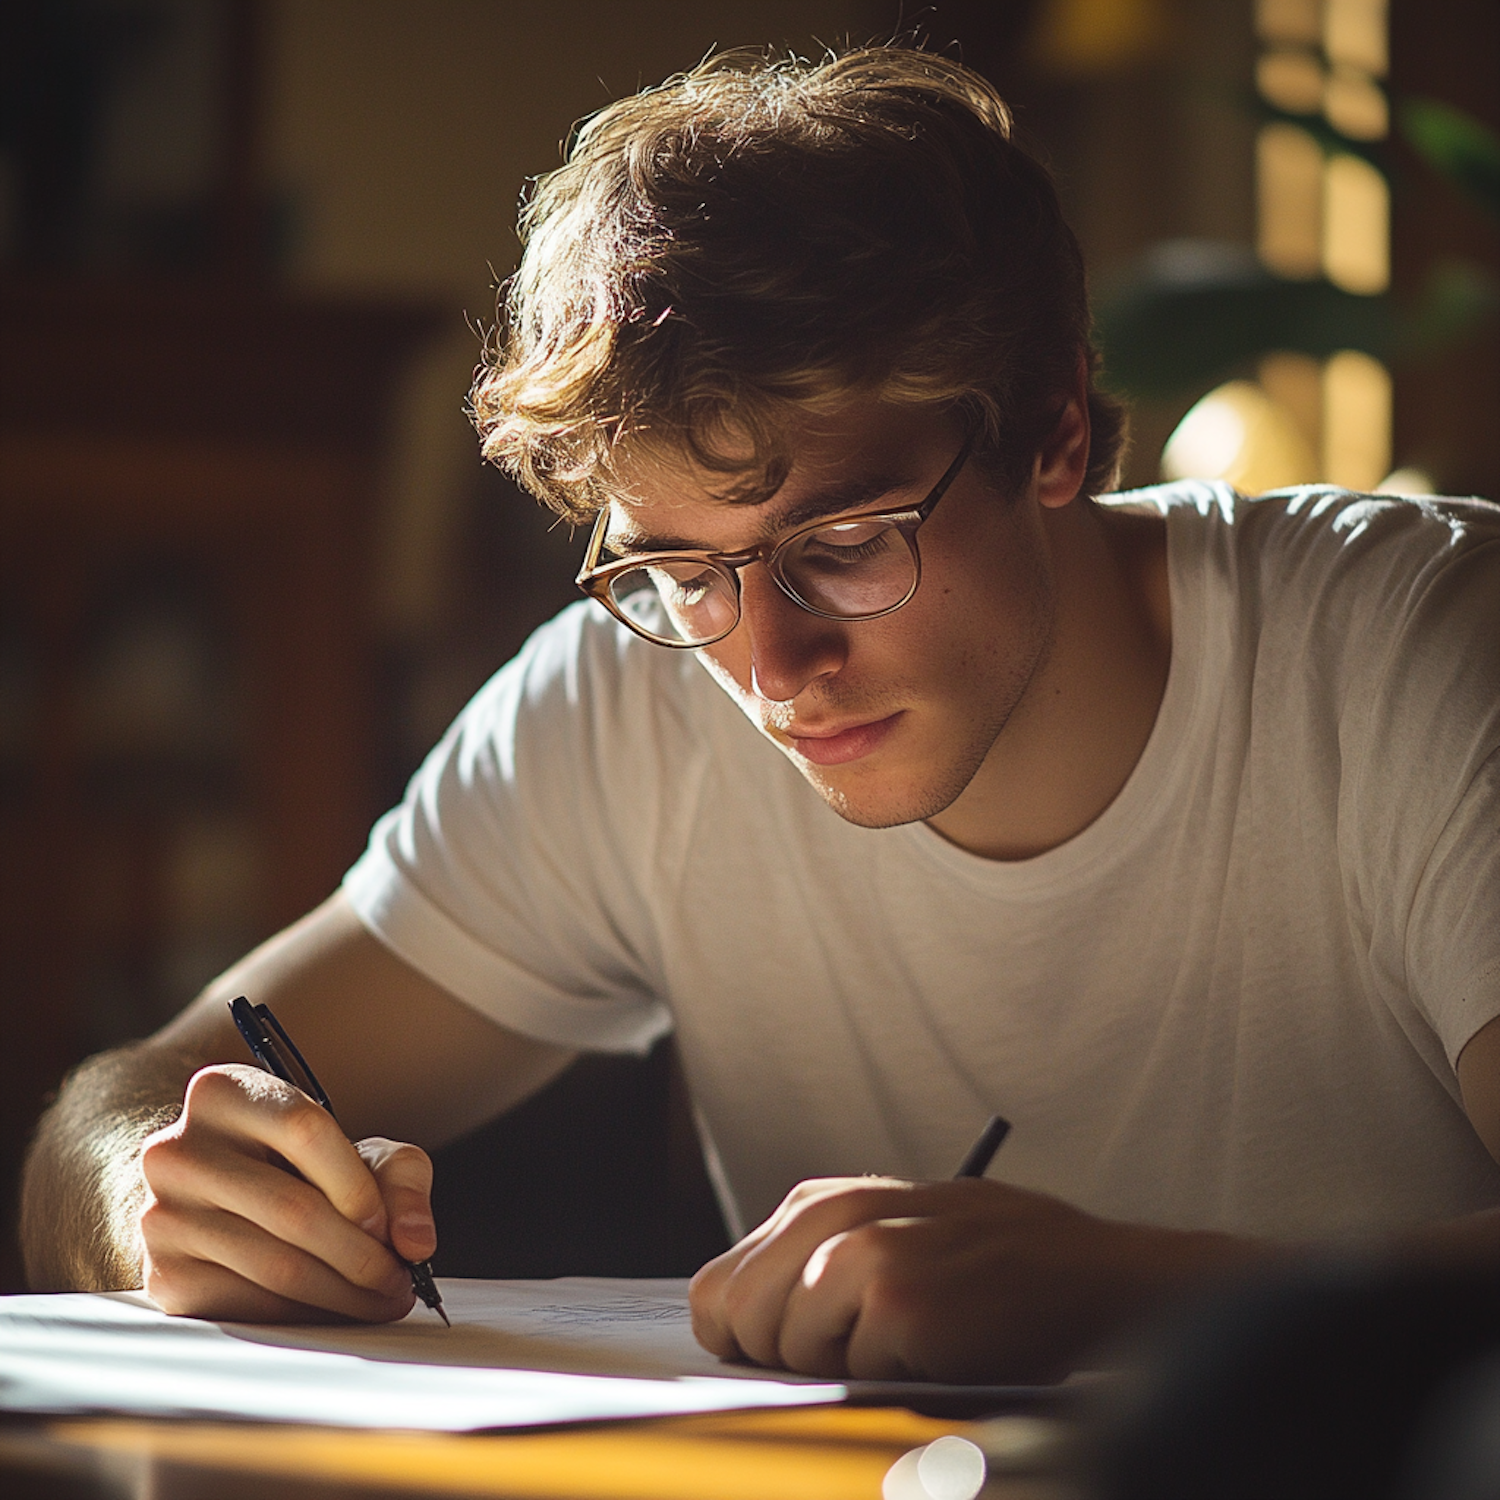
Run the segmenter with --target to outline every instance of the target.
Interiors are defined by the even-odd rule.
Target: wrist
[[[93,1270],[100,1284],[96,1290],[136,1290],[143,1286],[144,1246],[141,1225],[141,1214],[147,1191],[142,1169],[142,1154],[147,1138],[168,1122],[164,1120],[146,1126],[137,1122],[122,1127],[104,1144],[99,1169],[99,1195],[104,1231]]]

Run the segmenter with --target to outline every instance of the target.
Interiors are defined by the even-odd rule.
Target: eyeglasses
[[[740,568],[762,560],[780,589],[798,605],[819,618],[868,621],[897,611],[914,596],[921,578],[921,560],[915,536],[966,463],[975,440],[971,435],[928,495],[916,507],[848,516],[805,526],[781,540],[741,552],[679,551],[628,555],[601,563],[610,518],[606,507],[597,518],[576,584],[637,634],[654,643],[677,649],[698,649],[729,636],[740,620],[741,606]]]

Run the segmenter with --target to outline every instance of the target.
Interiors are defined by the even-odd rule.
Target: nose
[[[815,680],[836,675],[847,659],[847,629],[841,622],[823,619],[802,608],[779,587],[763,564],[755,563],[741,572],[741,619],[738,629],[744,632],[749,646],[751,689],[761,698],[776,702],[792,701]]]

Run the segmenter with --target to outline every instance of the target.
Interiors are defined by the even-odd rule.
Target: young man
[[[596,598],[547,625],[464,713],[331,901],[232,970],[158,1036],[81,1069],[43,1127],[28,1176],[25,1235],[39,1286],[145,1286],[168,1310],[233,1318],[400,1317],[412,1302],[401,1263],[435,1248],[423,1152],[527,1095],[583,1048],[641,1049],[674,1027],[725,1208],[741,1241],[696,1278],[695,1327],[711,1350],[816,1373],[1008,1379],[1060,1371],[1093,1342],[1182,1288],[1304,1244],[1357,1237],[1415,1254],[1500,1257],[1500,839],[1500,515],[1482,504],[1421,505],[1317,491],[1254,503],[1191,484],[1101,505],[1121,444],[1118,411],[1094,391],[1081,264],[1044,172],[1011,144],[1006,107],[977,77],[943,58],[877,48],[811,66],[726,57],[601,113],[533,199],[503,347],[475,390],[486,452],[564,514],[595,524],[581,581]],[[245,1065],[223,1002],[241,991],[274,1007],[337,1097],[357,1148],[307,1099]],[[1015,1124],[990,1181],[945,1181],[983,1120],[998,1111]]]

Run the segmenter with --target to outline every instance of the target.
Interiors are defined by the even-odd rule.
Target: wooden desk
[[[313,1500],[397,1500],[438,1495],[534,1500],[879,1500],[884,1474],[901,1454],[963,1425],[922,1417],[900,1409],[834,1409],[738,1413],[503,1435],[448,1435],[115,1419],[63,1419],[0,1424],[0,1488],[10,1500]],[[1022,1477],[989,1481],[986,1500],[1066,1500],[1057,1480]]]

